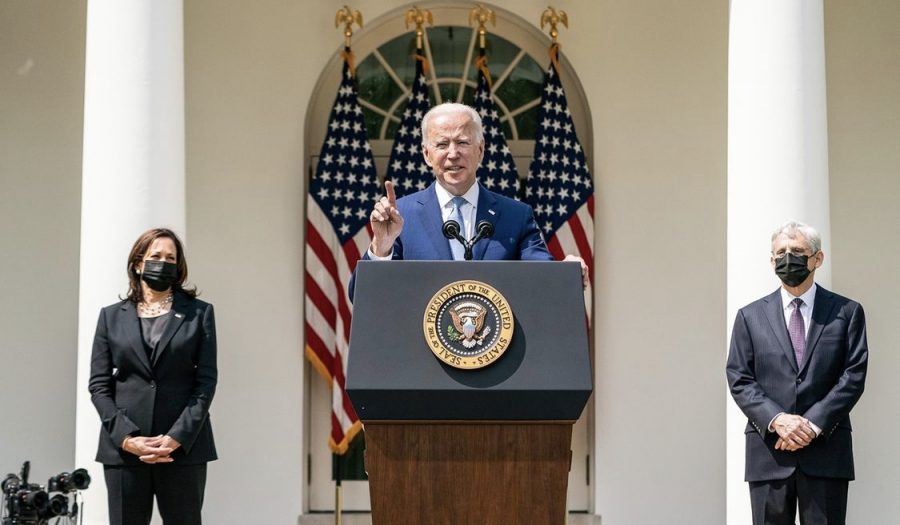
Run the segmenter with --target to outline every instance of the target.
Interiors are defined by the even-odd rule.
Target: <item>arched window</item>
[[[536,11],[531,22],[512,12],[490,6],[496,12],[497,26],[488,26],[487,47],[488,66],[494,81],[494,96],[509,147],[515,160],[520,178],[526,178],[533,151],[540,91],[544,72],[549,64],[549,38],[535,25],[541,13]],[[403,21],[408,6],[393,10],[369,22],[353,36],[352,47],[356,62],[360,102],[366,117],[367,129],[379,176],[384,176],[395,132],[414,74],[414,32],[405,28]],[[432,101],[471,102],[477,71],[473,63],[477,51],[477,33],[467,22],[473,3],[461,3],[457,5],[420,3],[420,7],[431,10],[436,26],[426,28],[426,56],[432,65],[428,77]],[[313,168],[324,139],[328,116],[340,81],[341,59],[337,51],[321,74],[310,102],[305,128],[308,168]],[[561,64],[560,79],[565,89],[569,107],[590,168],[592,162],[593,139],[590,113],[583,89],[565,55],[564,46],[560,58]],[[339,34],[335,40],[340,45]]]
[[[411,58],[415,50],[415,36],[409,33],[398,36],[382,45],[363,60],[357,70],[360,103],[364,111],[369,137],[375,139],[390,139],[397,130],[415,72],[415,62]],[[500,36],[491,35],[486,42],[486,52],[493,81],[493,95],[507,141],[534,139],[544,73],[543,68],[536,60],[513,43]],[[431,106],[446,101],[460,102],[473,105],[478,72],[473,62],[478,53],[476,31],[469,27],[451,26],[427,28],[424,43],[425,54],[432,65],[427,74]]]

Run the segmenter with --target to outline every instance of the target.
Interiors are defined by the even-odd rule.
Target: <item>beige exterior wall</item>
[[[605,525],[662,523],[713,524],[725,522],[725,352],[725,201],[727,2],[708,0],[680,2],[569,1],[555,6],[569,12],[571,28],[562,32],[563,50],[584,86],[593,119],[597,220],[596,425],[593,466],[595,506]],[[231,2],[185,1],[188,253],[192,279],[217,309],[220,343],[220,386],[212,412],[222,460],[211,465],[205,515],[211,523],[294,523],[305,499],[305,363],[302,356],[303,290],[304,122],[317,77],[342,41],[332,22],[343,2]],[[0,384],[7,393],[0,402],[0,472],[16,470],[23,459],[32,459],[40,477],[71,466],[74,448],[74,402],[84,43],[84,2],[0,1],[0,229],[6,248],[0,262],[3,296],[0,302]],[[859,480],[851,485],[851,523],[878,523],[900,511],[891,491],[900,475],[900,462],[887,452],[896,431],[898,388],[892,378],[900,366],[890,347],[898,315],[897,237],[898,157],[898,8],[888,0],[859,5],[828,1],[826,7],[833,247],[828,247],[835,290],[861,300],[868,310],[873,363],[866,395],[854,415]],[[503,0],[494,4],[536,21],[546,2]],[[370,0],[353,4],[369,21],[403,3]],[[876,282],[868,276],[880,269],[884,276]]]
[[[860,301],[866,310],[870,361],[866,392],[852,414],[857,480],[850,484],[848,523],[890,523],[900,514],[900,503],[895,490],[900,479],[900,457],[894,453],[900,428],[898,405],[900,398],[900,355],[897,351],[898,330],[900,315],[900,274],[897,262],[900,258],[900,96],[900,3],[888,0],[844,1],[826,0],[825,11],[832,247],[824,247],[832,265],[833,287],[835,291]]]
[[[715,1],[657,2],[601,2],[576,21],[596,20],[597,26],[567,48],[582,51],[571,59],[589,95],[594,120],[596,161],[598,310],[597,337],[596,509],[605,525],[665,523],[679,524],[724,523],[725,514],[724,367],[725,257],[727,33],[727,4]]]
[[[84,74],[85,5],[83,1],[57,2],[46,0],[5,0],[0,3],[0,243],[0,391],[0,476],[19,470],[23,461],[32,460],[32,480],[44,484],[49,476],[73,468],[75,448],[75,372],[76,367],[82,130]]]
[[[303,306],[303,225],[304,179],[302,171],[304,110],[318,73],[334,48],[321,51],[327,21],[302,3],[267,1],[233,2],[225,9],[216,1],[185,2],[186,132],[187,172],[187,223],[192,253],[192,270],[207,299],[216,305],[219,352],[219,386],[212,411],[220,461],[210,464],[205,513],[212,523],[294,523],[304,503],[306,449],[303,436],[304,362],[302,346]]]

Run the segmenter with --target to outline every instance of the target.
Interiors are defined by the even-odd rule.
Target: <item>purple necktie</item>
[[[800,309],[804,302],[799,298],[795,298],[791,303],[794,309],[791,315],[788,328],[797,364],[800,366],[806,349],[806,343],[805,326],[803,318],[801,314]]]

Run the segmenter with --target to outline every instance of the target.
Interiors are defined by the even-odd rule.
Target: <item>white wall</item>
[[[725,523],[724,385],[725,223],[727,3],[715,1],[667,2],[636,2],[604,1],[591,8],[580,7],[575,26],[591,25],[582,39],[565,47],[589,95],[595,130],[595,168],[598,192],[597,242],[598,296],[597,351],[596,508],[605,525]]]
[[[219,385],[211,413],[220,460],[210,464],[204,515],[210,523],[294,523],[301,510],[305,480],[303,426],[304,361],[302,347],[303,208],[302,129],[305,108],[317,75],[332,49],[316,50],[327,39],[315,36],[328,22],[310,17],[302,3],[269,1],[233,2],[224,9],[220,1],[185,1],[185,36],[187,167],[187,223],[191,271],[205,298],[216,306],[219,353]]]
[[[900,501],[895,493],[900,481],[900,457],[895,453],[897,437],[900,432],[900,380],[900,355],[897,351],[900,313],[900,274],[897,270],[900,257],[900,137],[900,22],[900,3],[888,0],[874,0],[847,2],[829,0],[825,2],[826,43],[832,247],[825,247],[827,264],[831,264],[834,290],[861,302],[866,310],[870,359],[865,393],[852,414],[857,480],[850,484],[848,523],[887,523],[900,514]]]
[[[85,9],[84,1],[8,0],[0,1],[0,243],[0,391],[0,476],[18,471],[23,460],[32,460],[32,481],[44,484],[49,476],[73,468],[75,444],[75,376],[77,319]]]

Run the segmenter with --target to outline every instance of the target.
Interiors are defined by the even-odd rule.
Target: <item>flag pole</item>
[[[489,22],[496,27],[497,23],[497,17],[493,9],[489,9],[480,4],[476,4],[469,13],[469,25],[474,26],[477,22],[478,26],[478,58],[475,59],[475,66],[481,71],[488,86],[488,91],[491,91],[493,82],[491,78],[491,73],[487,66],[487,30],[484,25]]]
[[[404,13],[405,28],[414,27],[415,41],[416,47],[411,57],[415,66],[415,76],[406,95],[406,104],[402,111],[397,113],[399,117],[399,125],[395,133],[388,163],[383,179],[393,181],[397,198],[428,187],[434,179],[431,169],[427,166],[421,153],[422,139],[420,132],[421,119],[431,108],[429,89],[438,87],[436,81],[431,88],[426,81],[429,71],[428,51],[425,44],[425,25],[433,25],[433,15],[429,10],[414,6]]]
[[[341,456],[334,454],[333,457],[333,470],[335,474],[335,525],[342,525],[342,508],[343,504],[342,499],[342,479]]]
[[[556,25],[561,23],[564,27],[568,27],[568,18],[566,12],[561,10],[558,11],[550,5],[542,14],[540,20],[541,30],[546,25],[550,26],[549,34],[551,38],[551,44],[549,50],[550,59],[558,74],[561,69],[558,59],[558,55],[560,46],[558,39],[559,32]]]
[[[415,24],[416,44],[416,50],[423,50],[424,45],[423,40],[424,31],[423,26],[426,23],[433,26],[433,17],[431,11],[427,9],[422,9],[417,6],[414,6],[405,12],[405,26],[408,30],[411,23]]]
[[[568,28],[568,21],[566,11],[558,10],[549,5],[542,14],[540,18],[540,26],[543,31],[545,24],[550,26],[549,34],[551,38],[551,44],[548,51],[552,64],[556,69],[558,74],[561,69],[558,60],[558,54],[560,45],[558,41],[559,32],[557,28],[557,24],[561,23]],[[588,328],[589,334],[592,334],[590,319],[593,318],[592,311],[588,313]],[[566,517],[565,524],[568,525],[568,512],[566,512]],[[593,347],[593,337],[590,335],[591,347]],[[592,264],[593,260],[587,263]]]
[[[427,9],[422,9],[417,6],[414,6],[405,12],[405,27],[409,30],[410,23],[415,24],[416,46],[416,51],[413,57],[422,64],[423,75],[427,75],[429,65],[424,48],[424,30],[423,25],[426,24],[433,26],[433,17],[431,11]]]
[[[496,15],[494,11],[479,4],[470,11],[469,18],[469,25],[474,26],[477,22],[478,26],[479,44],[481,50],[484,50],[486,43],[486,30],[485,25],[488,21],[494,26],[496,26]]]
[[[346,5],[335,13],[335,27],[339,28],[342,23],[345,26],[343,32],[345,39],[344,51],[342,55],[350,70],[351,75],[355,76],[355,66],[353,62],[353,57],[351,49],[351,41],[353,33],[352,27],[355,22],[361,29],[363,26],[363,20],[360,11],[352,9]],[[336,455],[334,462],[335,468],[335,525],[342,525],[342,486],[340,462],[340,456]]]
[[[479,55],[476,61],[476,65],[484,75],[488,86],[489,92],[492,88],[492,79],[487,67],[486,50],[486,23],[490,22],[494,26],[496,26],[496,16],[494,11],[479,4],[470,11],[469,20],[469,25],[474,26],[477,22],[478,26],[478,35]]]
[[[502,117],[495,102],[494,91],[500,84],[495,85],[488,66],[486,24],[496,25],[496,15],[494,11],[479,4],[469,12],[469,24],[477,30],[478,44],[477,55],[474,59],[474,65],[479,75],[473,97],[473,107],[481,117],[484,143],[484,153],[478,171],[479,184],[489,190],[514,199],[519,198],[519,190],[521,183],[516,165],[508,146],[503,121],[505,120],[513,138],[515,134],[516,124],[513,116],[509,114]]]

